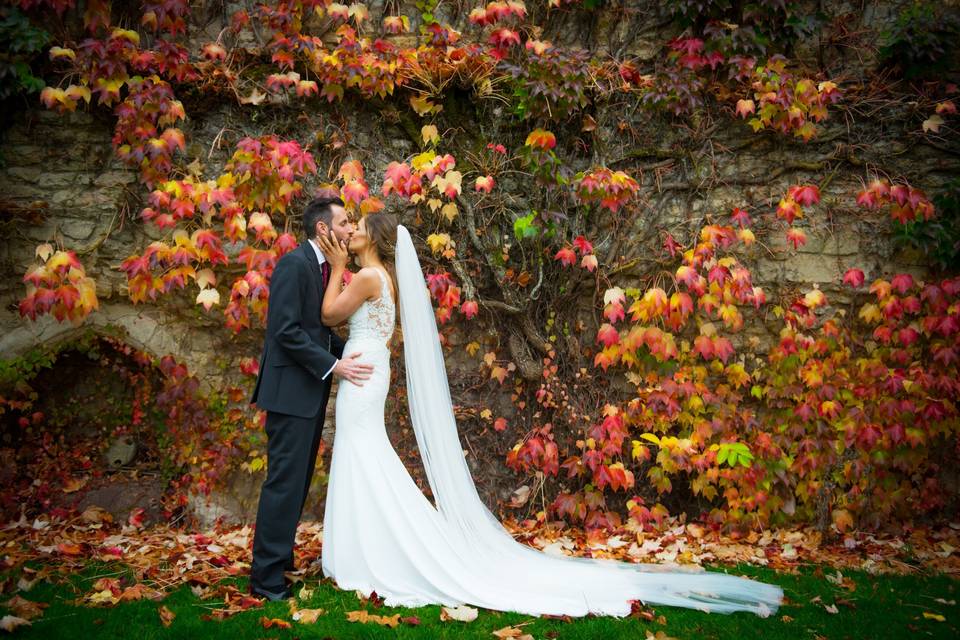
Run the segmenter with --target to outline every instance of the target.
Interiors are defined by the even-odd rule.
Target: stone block
[[[806,283],[824,283],[836,281],[842,278],[843,272],[840,265],[836,259],[831,259],[820,255],[799,253],[783,263],[783,275],[788,281]]]
[[[98,226],[96,222],[88,219],[64,219],[59,221],[59,231],[67,238],[75,240],[87,240],[94,232]]]
[[[46,170],[44,167],[36,165],[28,166],[18,166],[7,167],[4,178],[12,180],[34,184],[38,183],[40,179]]]
[[[103,188],[115,188],[132,183],[136,180],[136,176],[133,172],[116,170],[117,171],[108,171],[99,175],[94,179],[93,184],[98,187]]]

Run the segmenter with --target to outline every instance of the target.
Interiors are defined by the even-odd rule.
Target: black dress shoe
[[[256,596],[264,598],[270,601],[276,601],[285,600],[291,598],[292,594],[289,588],[285,587],[279,590],[274,591],[252,586],[250,586],[250,593]]]

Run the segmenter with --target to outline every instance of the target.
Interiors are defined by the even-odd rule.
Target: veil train
[[[784,596],[781,587],[719,572],[694,572],[608,560],[550,556],[515,541],[480,499],[465,460],[458,435],[436,322],[417,254],[408,230],[402,224],[398,229],[395,260],[410,414],[424,468],[448,537],[460,548],[458,555],[469,560],[475,589],[508,590],[511,595],[511,609],[531,614],[563,610],[570,615],[596,614],[622,616],[630,614],[629,600],[640,600],[647,604],[670,605],[724,613],[747,611],[765,617],[776,611]]]

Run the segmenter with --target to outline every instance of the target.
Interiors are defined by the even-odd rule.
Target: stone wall
[[[696,114],[713,120],[692,122],[629,105],[612,104],[593,114],[600,127],[592,134],[592,154],[571,160],[582,168],[599,162],[627,171],[641,181],[641,209],[628,230],[637,240],[623,252],[638,259],[639,267],[617,274],[615,284],[625,287],[645,281],[644,256],[659,231],[669,230],[683,243],[707,220],[723,221],[734,206],[753,208],[759,242],[743,257],[772,301],[816,284],[842,303],[847,294],[837,285],[847,267],[861,267],[870,279],[905,270],[922,277],[927,269],[923,258],[894,244],[886,212],[866,213],[855,206],[854,195],[871,170],[906,178],[932,195],[960,169],[956,150],[946,151],[918,136],[918,113],[909,105],[888,105],[867,118],[841,103],[808,145],[774,134],[756,134],[730,114]],[[79,329],[47,318],[34,322],[20,318],[15,306],[23,293],[22,277],[39,242],[54,242],[75,250],[96,282],[101,308],[86,321],[88,326],[122,329],[133,345],[156,355],[173,354],[199,376],[206,389],[221,389],[241,357],[258,356],[262,334],[258,329],[238,339],[229,336],[214,313],[206,316],[189,295],[175,296],[161,304],[134,305],[127,299],[120,261],[160,235],[144,227],[138,216],[148,192],[115,157],[111,145],[113,116],[97,108],[66,115],[31,108],[14,114],[0,141],[0,227],[4,232],[0,242],[0,356],[8,360],[35,346],[69,339]],[[189,144],[185,160],[200,162],[205,176],[216,176],[242,136],[276,133],[302,141],[318,156],[319,176],[306,184],[308,193],[346,158],[361,159],[372,189],[379,187],[387,163],[418,151],[391,104],[341,103],[279,104],[255,111],[222,101],[213,103],[189,92],[183,96],[189,119],[183,129]],[[652,65],[662,53],[662,44],[678,34],[662,2],[611,3],[611,7],[633,7],[630,20],[620,20],[615,9],[592,17],[577,12],[551,17],[544,33],[558,43],[595,45],[598,54],[611,52]],[[774,220],[773,211],[789,185],[805,182],[822,184],[824,198],[809,221],[809,243],[796,252],[787,250],[780,221]],[[207,506],[196,506],[201,517],[252,515],[260,477],[245,475]],[[818,38],[796,44],[797,57],[826,57],[826,66],[850,79],[869,66],[872,49],[849,51],[826,47]],[[895,15],[897,3],[880,2],[862,12],[848,3],[825,3],[828,20],[849,16],[851,29],[874,33]],[[488,117],[484,134],[514,141],[533,125],[509,120],[495,103],[468,105],[460,112]],[[223,16],[204,13],[192,27],[191,40],[198,44],[212,40],[223,26]],[[475,376],[477,361],[452,348],[448,368],[455,383]],[[494,481],[479,483],[491,505],[512,491],[510,473],[497,467]],[[455,332],[450,344],[461,345],[477,332],[496,337],[496,328],[482,325],[468,333]],[[499,461],[512,443],[489,438],[481,443]],[[475,128],[477,123],[453,119],[449,109],[442,122],[454,132]],[[521,212],[526,204],[523,184],[518,184],[511,207]],[[40,210],[42,222],[24,222],[24,209]],[[326,143],[338,135],[347,145],[332,153]],[[597,317],[591,299],[583,299],[583,315]],[[382,14],[382,3],[369,3],[373,17]],[[248,32],[239,42],[250,46],[258,37]],[[632,135],[624,135],[617,124],[627,119]],[[599,240],[598,254],[610,246]],[[463,24],[466,15],[450,16]],[[315,503],[307,513],[319,514]]]

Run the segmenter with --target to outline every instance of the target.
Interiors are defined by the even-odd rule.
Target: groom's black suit
[[[261,357],[258,377],[251,401],[267,412],[266,427],[268,438],[268,472],[261,489],[253,547],[251,587],[276,592],[284,589],[284,568],[291,562],[295,533],[313,475],[333,375],[330,371],[342,355],[344,341],[321,323],[321,310],[324,288],[319,260],[314,249],[307,241],[279,259],[272,275],[264,349]]]

